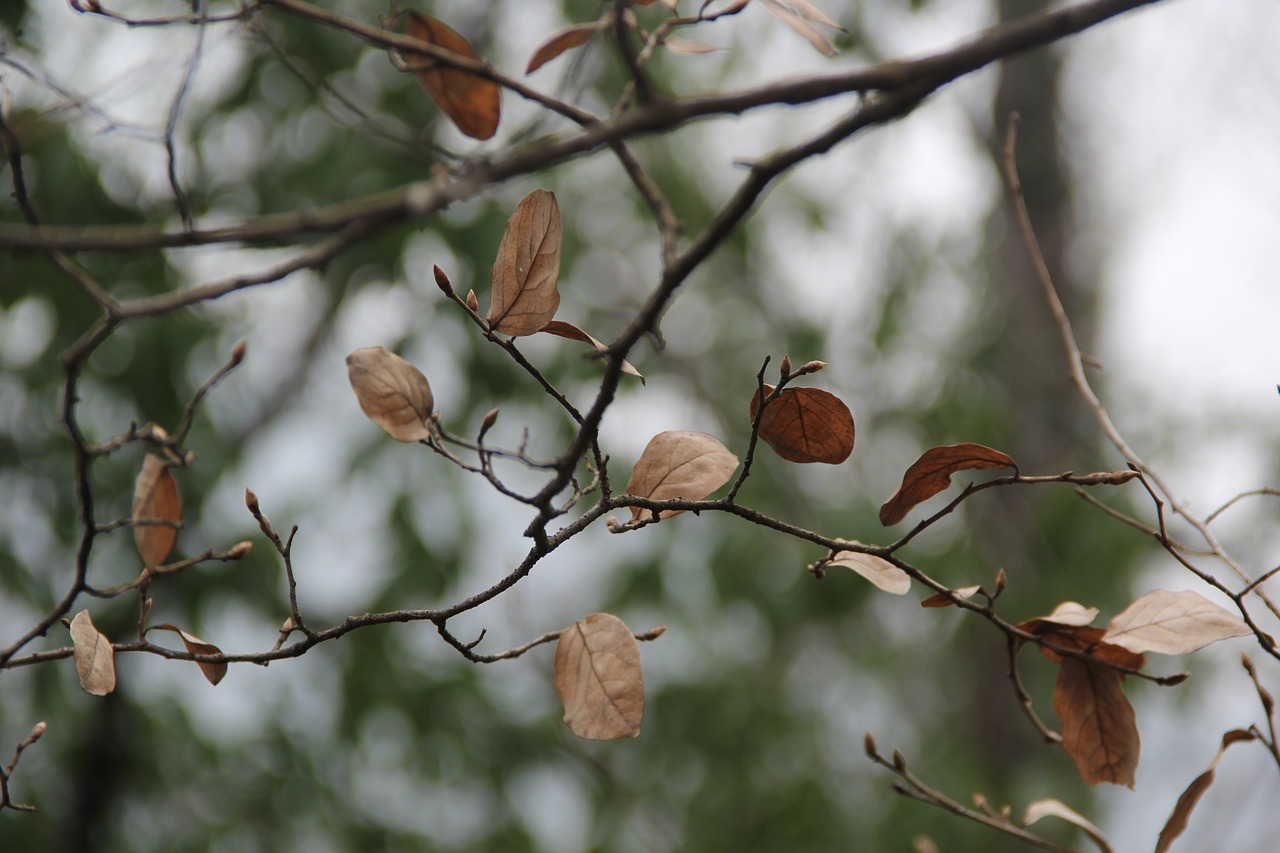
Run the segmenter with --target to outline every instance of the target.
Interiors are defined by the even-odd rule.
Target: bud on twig
[[[804,375],[819,372],[827,366],[827,363],[816,360],[812,360],[803,365],[800,369],[799,374]]]
[[[784,355],[780,365],[780,377],[782,381],[786,381],[791,375],[791,363],[788,355]]]
[[[873,736],[870,732],[866,732],[864,739],[864,748],[866,753],[869,758],[875,759],[877,755],[876,743]]]
[[[475,290],[469,290],[466,300],[466,305],[474,312],[478,312],[478,300],[474,291]]]
[[[433,265],[433,272],[436,284],[443,293],[447,296],[453,296],[454,292],[449,279],[445,272],[437,265]]]
[[[238,543],[230,549],[227,553],[228,558],[233,559],[239,559],[251,552],[254,543],[246,540]]]
[[[244,359],[246,352],[246,342],[242,339],[236,342],[233,347],[229,363],[229,367],[234,367],[239,365]]]
[[[258,500],[256,494],[250,489],[246,487],[245,494],[245,503],[250,512],[256,517],[260,514],[260,510]]]

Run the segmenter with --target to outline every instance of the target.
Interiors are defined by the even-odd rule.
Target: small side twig
[[[37,723],[24,739],[17,745],[10,761],[0,772],[0,811],[6,808],[22,812],[35,812],[37,808],[33,805],[15,803],[11,798],[9,783],[14,773],[23,751],[39,740],[46,730],[46,723],[42,721]]]

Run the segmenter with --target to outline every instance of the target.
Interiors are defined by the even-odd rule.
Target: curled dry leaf
[[[1257,736],[1251,732],[1237,729],[1224,733],[1220,748],[1207,770],[1195,779],[1181,795],[1160,834],[1155,853],[1166,853],[1175,839],[1185,831],[1191,814],[1200,799],[1214,781],[1216,767],[1227,748],[1235,743],[1255,740]]]
[[[1252,632],[1244,621],[1193,591],[1172,592],[1167,590],[1155,590],[1138,598],[1112,620],[1105,636],[1106,642],[1137,652],[1147,651],[1171,655],[1188,654],[1219,640],[1247,635]]]
[[[591,346],[599,353],[605,353],[609,347],[574,325],[560,320],[550,320],[540,331],[549,334],[585,343]],[[643,384],[644,378],[629,361],[624,360],[621,368],[622,372],[638,377]]]
[[[357,349],[346,358],[350,382],[365,415],[398,442],[415,442],[430,438],[430,432],[427,425],[432,415],[433,397],[428,381],[422,372],[408,361],[382,347]]]
[[[740,461],[719,440],[706,433],[690,431],[664,431],[651,439],[634,466],[626,488],[628,493],[657,501],[675,499],[700,500],[727,482],[737,468]],[[650,511],[632,506],[633,521]],[[682,510],[664,510],[659,515],[664,518],[679,514]]]
[[[182,640],[188,652],[199,655],[222,655],[221,649],[194,636],[171,624],[154,625],[150,630],[165,630],[178,634]],[[217,685],[225,675],[228,667],[226,663],[213,663],[197,661],[198,666],[207,680],[213,685]]]
[[[910,590],[910,577],[901,569],[886,560],[876,556],[857,552],[846,551],[841,553],[826,565],[831,566],[839,566],[848,568],[865,578],[880,590],[896,595],[904,595]]]
[[[818,8],[805,0],[760,0],[766,9],[807,40],[818,50],[826,56],[833,56],[838,52],[834,46],[811,22],[817,22],[839,30],[844,30]]]
[[[725,50],[725,48],[711,45],[696,41],[673,36],[669,36],[662,41],[662,45],[669,51],[673,53],[698,55]]]
[[[486,140],[493,136],[498,126],[500,117],[501,88],[496,82],[469,72],[447,66],[432,58],[419,55],[408,55],[405,60],[424,89],[462,134],[475,139]],[[406,30],[407,35],[444,49],[464,58],[478,61],[479,57],[467,40],[443,22],[417,12],[410,12]]]
[[[110,641],[96,629],[87,610],[80,610],[71,621],[70,632],[73,645],[73,655],[82,689],[92,695],[107,695],[115,689],[114,651]]]
[[[1140,750],[1140,739],[1133,710],[1122,690],[1123,673],[1109,667],[1063,656],[1053,698],[1053,705],[1062,723],[1063,746],[1073,760],[1083,781],[1091,785],[1106,782],[1133,787]]]
[[[1016,467],[1016,463],[1007,454],[979,444],[963,443],[955,445],[934,447],[928,450],[908,469],[898,490],[880,509],[879,516],[883,525],[889,526],[902,520],[912,508],[949,487],[951,475],[963,470],[1008,467]]]
[[[952,598],[942,593],[937,593],[921,601],[921,606],[925,608],[941,608],[951,606],[955,603]],[[974,585],[951,590],[954,596],[963,600],[967,600],[971,598],[982,590],[981,585]]]
[[[526,75],[531,74],[545,64],[569,50],[585,45],[597,31],[612,24],[612,16],[606,16],[598,21],[565,29],[554,34],[536,49],[525,70]]]
[[[813,388],[787,388],[774,400],[768,403],[760,417],[759,436],[781,457],[791,462],[838,464],[848,458],[854,448],[855,426],[850,410],[838,397],[824,390]],[[754,422],[760,401],[760,393],[758,389],[750,404],[750,417]],[[765,386],[766,393],[771,393],[771,386]]]
[[[1050,798],[1036,801],[1028,805],[1023,820],[1023,827],[1030,826],[1045,817],[1056,817],[1078,826],[1090,837],[1103,853],[1111,853],[1112,848],[1100,830],[1086,818],[1057,799]]]
[[[553,193],[539,188],[524,198],[508,221],[491,274],[491,303],[486,317],[493,330],[514,336],[531,335],[541,330],[552,320],[560,301],[557,285],[561,255],[562,229],[560,212]]]
[[[133,531],[136,547],[146,567],[153,568],[163,563],[175,546],[182,515],[181,503],[175,480],[165,463],[158,457],[148,454],[145,459],[141,471],[136,479],[132,507]]]
[[[555,683],[565,708],[564,720],[574,734],[588,739],[613,739],[638,736],[643,718],[644,704],[643,682],[638,645],[632,633],[620,619],[608,613],[595,613],[575,623],[561,634],[555,652]]]
[[[1042,633],[1047,630],[1054,630],[1054,626],[1065,627],[1081,627],[1091,624],[1098,614],[1098,608],[1086,607],[1074,601],[1067,601],[1061,603],[1048,615],[1027,620],[1017,626],[1022,630],[1032,633]]]

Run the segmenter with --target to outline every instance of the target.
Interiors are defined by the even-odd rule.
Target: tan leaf
[[[92,695],[107,695],[115,689],[116,679],[114,664],[114,651],[110,641],[96,629],[87,610],[80,610],[71,621],[70,630],[73,647],[73,655],[82,689]]]
[[[912,508],[950,486],[950,476],[962,470],[1007,467],[1016,467],[1016,463],[1007,454],[979,444],[963,443],[955,445],[935,447],[928,450],[907,470],[902,483],[892,497],[881,507],[879,515],[882,524],[888,526],[900,522]]]
[[[182,630],[172,624],[161,624],[153,626],[148,630],[165,630],[178,634],[182,640],[188,652],[201,655],[222,655],[220,648]],[[197,661],[198,666],[207,680],[213,685],[217,685],[225,675],[228,667],[226,663],[213,663]]]
[[[826,565],[846,567],[859,574],[881,590],[896,595],[904,595],[910,590],[910,577],[901,569],[884,559],[868,554],[847,551],[841,553]]]
[[[816,21],[838,29],[843,29],[810,3],[800,0],[760,0],[766,9],[811,43],[818,50],[826,56],[833,56],[838,52],[834,46],[810,21]]]
[[[1138,598],[1112,620],[1106,634],[1106,641],[1138,653],[1147,651],[1171,655],[1188,654],[1219,640],[1247,635],[1252,632],[1243,620],[1192,591],[1173,592],[1166,590],[1155,590]]]
[[[1123,675],[1115,669],[1063,656],[1053,698],[1053,705],[1062,723],[1063,746],[1072,758],[1082,779],[1090,785],[1106,782],[1133,787],[1140,749],[1140,739],[1133,710],[1122,690]]]
[[[158,456],[147,455],[135,483],[132,507],[133,531],[136,546],[146,568],[153,568],[163,563],[175,546],[182,517],[181,503],[175,480],[168,468]]]
[[[688,431],[666,431],[653,436],[634,466],[626,488],[628,493],[657,501],[675,499],[700,500],[727,482],[737,468],[740,461],[718,440],[707,433]],[[650,511],[632,506],[633,520],[648,515]],[[665,518],[677,515],[684,510],[663,510],[660,515]]]
[[[1030,826],[1045,817],[1056,817],[1078,826],[1090,837],[1103,853],[1111,853],[1112,848],[1099,829],[1086,818],[1057,799],[1050,798],[1036,801],[1028,804],[1023,821],[1023,827]]]
[[[557,285],[560,264],[562,236],[561,216],[553,193],[539,188],[524,198],[508,221],[491,274],[491,301],[487,318],[493,330],[514,336],[530,335],[542,330],[553,317],[560,301]]]
[[[405,59],[424,89],[462,134],[475,139],[486,140],[493,136],[498,126],[500,117],[501,88],[496,82],[481,76],[444,65],[431,58],[420,55],[410,55]],[[467,40],[443,22],[417,12],[410,12],[406,30],[407,35],[444,49],[464,58],[478,61],[479,57]]]
[[[813,388],[788,388],[766,406],[760,419],[759,436],[782,458],[792,462],[838,464],[848,458],[854,448],[855,426],[850,410],[838,397],[824,390]],[[750,404],[749,417],[754,422],[759,405],[760,393],[757,389]],[[766,393],[772,393],[772,386],[765,386]]]
[[[365,415],[398,442],[414,442],[427,439],[431,434],[427,424],[431,417],[434,400],[428,381],[421,371],[405,359],[379,346],[355,350],[346,359],[350,382]]]
[[[725,48],[711,45],[696,41],[669,35],[662,43],[664,47],[672,53],[683,54],[705,54],[725,50]]]
[[[575,735],[591,739],[612,739],[638,736],[643,718],[644,704],[643,682],[638,645],[632,633],[620,619],[608,613],[596,613],[574,623],[560,635],[555,654],[555,683],[565,708],[564,720]]]
[[[925,608],[941,608],[955,605],[952,598],[942,593],[937,593],[921,601],[921,606]],[[981,591],[982,587],[978,585],[952,589],[953,595],[963,600],[968,600]]]
[[[543,65],[559,56],[568,50],[579,47],[587,43],[595,32],[611,23],[606,17],[592,23],[571,27],[554,34],[536,49],[526,68],[525,75],[531,74]]]
[[[1175,839],[1184,832],[1188,824],[1191,813],[1200,799],[1214,781],[1215,771],[1210,769],[1198,776],[1181,795],[1159,835],[1155,853],[1166,853]]]
[[[1033,633],[1040,633],[1044,630],[1051,630],[1052,626],[1081,627],[1088,625],[1095,619],[1099,612],[1097,608],[1087,607],[1073,601],[1067,601],[1061,603],[1048,615],[1027,620],[1017,626],[1021,629]]]
[[[540,331],[549,334],[585,343],[591,346],[598,352],[603,353],[608,350],[608,346],[591,336],[583,330],[576,326],[567,322],[556,320],[550,320]],[[624,360],[621,368],[622,372],[638,377],[644,383],[644,378],[629,361]]]

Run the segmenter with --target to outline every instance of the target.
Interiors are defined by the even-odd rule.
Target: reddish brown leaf
[[[115,689],[114,650],[109,640],[96,629],[87,610],[81,610],[71,621],[70,630],[73,646],[73,655],[82,689],[92,695],[107,695]]]
[[[175,480],[164,462],[154,455],[147,455],[135,483],[132,507],[133,533],[137,549],[146,567],[153,568],[163,563],[175,547],[182,516],[181,503]]]
[[[536,49],[526,68],[525,74],[529,75],[548,62],[556,58],[568,50],[579,47],[587,43],[595,32],[612,23],[609,19],[603,18],[592,23],[571,27],[554,34]]]
[[[926,608],[942,608],[955,605],[952,598],[942,593],[936,593],[921,601],[921,607]],[[983,588],[979,585],[953,589],[952,594],[965,601],[972,597]]]
[[[687,431],[668,431],[660,433],[651,439],[634,466],[626,488],[630,494],[655,500],[685,499],[700,500],[729,480],[740,462],[719,440],[706,433]],[[633,520],[650,514],[649,510],[633,507]],[[682,510],[663,510],[660,517],[666,518],[679,514]]]
[[[879,515],[882,524],[889,526],[902,520],[912,508],[949,487],[951,475],[963,470],[1008,467],[1017,467],[1012,458],[1001,452],[979,444],[963,443],[955,445],[935,447],[928,450],[908,469],[898,490],[881,508]]]
[[[162,624],[153,626],[148,630],[165,630],[178,634],[189,653],[201,655],[221,655],[222,651],[218,647],[188,633],[171,624]],[[216,686],[226,674],[228,668],[226,663],[213,663],[197,661],[197,665],[205,677],[211,684]]]
[[[1082,779],[1089,785],[1107,782],[1133,787],[1140,749],[1140,739],[1133,710],[1122,690],[1123,674],[1109,667],[1063,657],[1053,699],[1054,707],[1062,723],[1063,746],[1072,758]]]
[[[487,318],[493,330],[514,336],[531,335],[543,329],[552,319],[561,301],[557,286],[561,255],[562,229],[560,212],[553,192],[539,189],[524,198],[508,221],[491,274],[491,301]]]
[[[787,388],[774,400],[766,405],[760,420],[759,436],[782,458],[792,462],[838,464],[848,458],[854,446],[855,426],[850,410],[838,397],[824,390],[813,388]],[[750,417],[753,423],[759,406],[760,394],[758,389],[750,404]],[[766,386],[766,393],[771,393],[771,386]]]
[[[644,711],[643,682],[638,645],[630,630],[620,619],[608,613],[596,613],[576,622],[561,634],[555,653],[555,683],[565,708],[564,721],[578,737],[593,739],[612,739],[638,736]]]
[[[1198,776],[1181,795],[1159,835],[1155,853],[1166,853],[1175,839],[1184,832],[1188,824],[1191,813],[1200,799],[1214,781],[1215,771],[1210,769]]]
[[[1066,627],[1055,626],[1051,624],[1042,624],[1032,632],[1037,633],[1047,642],[1061,648],[1072,649],[1087,652],[1090,656],[1114,665],[1139,671],[1145,664],[1145,655],[1132,652],[1119,646],[1103,642],[1104,630],[1092,626]],[[1043,655],[1056,662],[1063,660],[1064,656],[1053,649],[1041,646]]]
[[[558,320],[551,320],[539,331],[549,334],[581,342],[590,345],[598,352],[603,353],[608,350],[608,346],[591,336],[583,330],[570,323]],[[621,368],[622,372],[638,377],[643,384],[644,378],[629,361],[624,360]]]
[[[421,371],[405,359],[379,346],[355,350],[346,359],[350,382],[363,412],[395,440],[403,442],[414,442],[428,439],[431,434],[427,425],[432,415],[433,397],[428,381]]]
[[[493,136],[499,124],[500,114],[501,88],[496,82],[469,72],[447,66],[432,58],[419,55],[410,55],[405,59],[424,89],[462,134],[475,139],[486,140]],[[406,30],[407,35],[444,49],[466,59],[479,60],[478,55],[467,40],[443,22],[417,12],[410,12]]]

